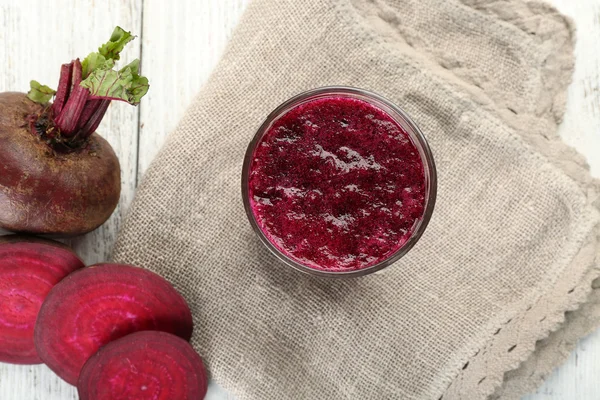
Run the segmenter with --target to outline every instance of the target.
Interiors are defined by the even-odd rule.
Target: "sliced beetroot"
[[[201,359],[188,342],[172,334],[154,331],[146,331],[132,334],[108,344],[88,360],[81,373],[77,386],[80,400],[175,400],[202,400],[207,392],[207,376]]]
[[[42,303],[52,288],[67,275],[77,269],[84,267],[83,263],[69,247],[57,242],[37,238],[14,235],[0,238],[0,362],[5,362],[19,364],[37,364],[42,362],[38,355],[34,345],[34,326]]]
[[[73,273],[53,288],[41,308],[35,328],[35,343],[39,356],[56,374],[69,383],[76,385],[81,369],[86,361],[103,346],[112,341],[137,331],[155,330],[172,333],[187,340],[191,338],[193,324],[190,310],[186,302],[167,280],[152,272],[135,266],[116,264],[98,264]]]

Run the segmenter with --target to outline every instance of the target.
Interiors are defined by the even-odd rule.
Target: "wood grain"
[[[574,147],[586,157],[590,165],[593,176],[600,178],[600,54],[599,50],[600,30],[600,0],[550,0],[563,14],[571,17],[575,21],[577,30],[576,57],[576,63],[573,81],[568,93],[568,106],[564,121],[560,128],[560,133],[565,142]]]
[[[109,222],[96,232],[73,241],[73,245],[88,264],[105,260],[110,252],[123,217],[133,197],[135,186],[158,151],[166,136],[176,125],[195,95],[209,76],[248,0],[179,0],[171,2],[156,0],[114,0],[92,1],[70,0],[0,0],[0,60],[4,60],[4,69],[0,77],[0,91],[27,91],[30,78],[55,87],[60,66],[76,55],[83,57],[104,41],[116,24],[141,35],[124,54],[124,61],[141,56],[143,73],[150,78],[151,90],[138,109],[121,104],[113,105],[98,131],[113,145],[121,161],[123,190],[119,207]],[[560,10],[575,19],[578,27],[577,65],[573,84],[570,88],[568,110],[560,133],[566,141],[587,156],[594,175],[600,178],[600,56],[597,51],[600,34],[600,0],[551,0]],[[600,375],[600,333],[596,333],[580,343],[565,365],[558,369],[534,395],[527,396],[525,400],[595,400],[600,398],[597,380]],[[43,366],[15,366],[0,364],[0,400],[54,400],[77,399],[76,391]],[[207,400],[233,399],[212,383]]]
[[[93,2],[74,0],[45,1],[41,0],[1,0],[0,5],[0,19],[2,26],[0,33],[0,60],[4,60],[4,68],[0,77],[0,91],[28,91],[31,78],[56,88],[61,64],[69,61],[77,56],[84,57],[108,39],[116,24],[134,32],[141,32],[142,0],[132,1],[108,0]],[[119,207],[108,222],[95,232],[72,241],[74,248],[88,264],[106,260],[125,212],[133,197],[137,172],[137,142],[138,109],[124,104],[112,104],[98,132],[112,144],[121,162],[122,193]],[[0,363],[0,400],[22,400],[26,399],[53,400],[77,399],[76,391],[57,377],[45,366],[27,366],[19,367]],[[140,56],[141,40],[133,41],[123,55],[123,62]]]
[[[162,0],[145,0],[143,12],[144,20],[142,69],[152,82],[152,88],[147,97],[140,107],[139,178],[143,174],[158,151],[166,136],[174,128],[218,61],[231,33],[249,0],[184,0],[170,3],[170,7],[165,7]]]

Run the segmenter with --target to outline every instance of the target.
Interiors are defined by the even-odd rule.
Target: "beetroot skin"
[[[137,331],[156,330],[172,333],[186,340],[191,338],[193,327],[192,315],[186,301],[165,279],[154,273],[138,267],[118,264],[99,264],[78,271],[70,275],[53,288],[42,306],[35,326],[34,339],[39,356],[56,374],[69,383],[75,385],[85,362],[103,346],[112,341]]]
[[[33,134],[27,122],[27,117],[41,115],[45,107],[30,100],[23,93],[0,93],[0,227],[11,231],[44,234],[76,235],[92,231],[109,218],[118,203],[120,194],[120,164],[110,145],[94,132],[83,146],[68,152],[57,152],[39,137]]]
[[[15,235],[0,238],[0,362],[5,362],[19,364],[37,364],[42,362],[38,355],[34,345],[34,326],[42,303],[54,285],[70,273],[85,266],[70,248],[60,243],[53,241]]]
[[[146,331],[132,334],[106,345],[95,355],[89,359],[82,370],[77,387],[80,400],[174,400],[202,400],[207,393],[207,377],[201,358],[187,342],[180,338],[168,333],[153,331]]]

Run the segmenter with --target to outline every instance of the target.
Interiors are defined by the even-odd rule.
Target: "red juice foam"
[[[293,260],[310,268],[328,271],[348,271],[366,268],[384,261],[400,249],[411,236],[416,225],[423,216],[426,199],[426,188],[424,166],[419,152],[406,131],[385,111],[363,100],[337,95],[307,101],[289,110],[273,123],[254,150],[250,166],[248,183],[251,210],[259,227],[267,239],[280,251]]]

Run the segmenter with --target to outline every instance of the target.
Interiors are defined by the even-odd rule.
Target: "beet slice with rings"
[[[138,331],[154,330],[172,333],[186,340],[191,338],[193,324],[191,312],[185,300],[167,280],[148,270],[130,265],[116,264],[98,264],[73,273],[53,288],[41,308],[35,328],[34,340],[40,358],[60,377],[70,384],[76,385],[81,369],[86,361],[103,346],[112,341]]]
[[[19,364],[38,364],[42,362],[37,353],[34,343],[34,326],[43,301],[54,286],[66,276],[77,269],[85,267],[83,263],[69,247],[61,243],[49,240],[17,235],[0,237],[0,362]]]
[[[142,400],[201,400],[206,395],[208,380],[202,360],[189,343],[178,337],[168,333],[153,331],[145,331],[131,334],[108,344],[88,360],[81,373],[77,386],[80,400],[127,400],[131,399]]]

